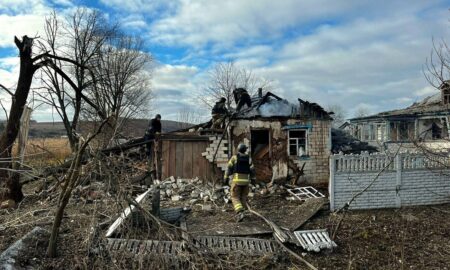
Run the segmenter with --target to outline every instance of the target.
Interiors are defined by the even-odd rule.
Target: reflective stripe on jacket
[[[237,162],[238,158],[235,154],[229,161],[227,167],[228,167],[223,178],[228,179],[229,175],[233,175],[232,181],[238,185],[247,185],[250,183],[250,179],[251,175],[253,172],[253,166],[249,163],[250,169],[250,174],[242,173],[236,173],[235,170],[235,166]]]

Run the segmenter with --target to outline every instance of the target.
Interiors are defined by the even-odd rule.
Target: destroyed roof
[[[377,148],[370,145],[366,142],[363,142],[355,138],[344,131],[338,128],[332,128],[331,132],[332,140],[332,153],[335,154],[341,153],[346,154],[359,154],[363,152],[370,152],[368,153],[378,152]]]
[[[449,115],[450,113],[450,105],[444,105],[441,101],[441,95],[442,94],[438,93],[427,97],[421,101],[413,103],[412,105],[406,108],[402,109],[388,111],[368,116],[350,119],[350,121],[372,120],[377,119],[387,119],[404,118],[420,116]]]
[[[331,119],[330,114],[323,109],[320,105],[299,99],[298,100],[299,104],[293,104],[286,100],[268,91],[265,95],[261,96],[256,95],[252,97],[252,106],[249,108],[245,107],[234,116],[237,119],[264,118],[279,117],[295,118],[300,116],[319,117],[329,119]]]

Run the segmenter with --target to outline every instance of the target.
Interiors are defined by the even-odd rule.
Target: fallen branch
[[[277,225],[273,222],[265,217],[261,214],[257,212],[250,208],[250,207],[247,202],[247,207],[249,212],[259,217],[265,221],[270,227],[273,231],[275,236],[280,242],[285,243],[289,240],[290,237]]]
[[[290,249],[286,246],[280,241],[276,238],[276,240],[284,250],[290,254],[292,256],[301,262],[302,262],[306,265],[311,269],[314,270],[318,270],[317,268],[307,261]]]

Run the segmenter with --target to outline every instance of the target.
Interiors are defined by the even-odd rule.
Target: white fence
[[[378,153],[371,154],[366,153],[359,155],[348,155],[338,154],[330,157],[330,179],[329,183],[330,201],[330,208],[333,210],[341,208],[355,197],[349,207],[353,209],[386,208],[416,205],[437,204],[450,202],[450,158],[444,155],[430,157],[418,154],[410,154],[404,153],[394,156]]]

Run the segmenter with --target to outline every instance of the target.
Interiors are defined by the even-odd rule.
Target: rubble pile
[[[214,187],[212,183],[203,183],[199,178],[189,179],[184,179],[171,177],[163,181],[155,180],[153,185],[149,188],[153,190],[157,188],[160,190],[160,196],[162,200],[179,201],[185,201],[192,205],[197,203],[216,202],[224,201],[226,203],[230,202],[230,186],[227,185],[217,184]],[[250,185],[250,191],[247,197],[251,198],[258,194],[262,195],[278,193],[284,191],[285,187],[277,184],[272,185],[264,183],[259,183],[254,185]]]

